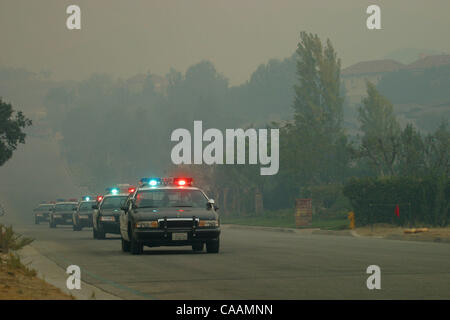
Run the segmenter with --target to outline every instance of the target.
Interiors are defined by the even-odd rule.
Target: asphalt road
[[[70,226],[49,229],[48,225],[16,224],[14,229],[36,239],[32,246],[64,268],[72,264],[80,266],[83,280],[117,296],[127,299],[450,299],[450,244],[362,238],[342,236],[302,234],[245,229],[223,226],[220,254],[193,253],[190,247],[175,247],[145,248],[144,255],[136,256],[121,252],[119,236],[110,235],[104,240],[93,240],[91,228],[75,233]],[[367,277],[366,269],[369,265],[378,265],[381,269],[381,290],[368,290],[366,284]]]

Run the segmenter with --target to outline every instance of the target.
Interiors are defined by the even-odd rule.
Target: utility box
[[[295,221],[296,227],[304,227],[311,226],[312,224],[312,199],[296,199],[295,214]]]

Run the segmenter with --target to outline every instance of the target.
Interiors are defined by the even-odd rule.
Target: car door
[[[120,219],[120,230],[122,238],[128,241],[129,241],[128,236],[128,227],[129,215],[131,211],[132,205],[132,199],[130,198],[128,198],[126,203],[125,206],[127,208],[126,212],[125,210],[121,210]]]

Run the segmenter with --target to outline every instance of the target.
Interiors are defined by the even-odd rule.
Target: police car
[[[34,214],[34,218],[35,224],[39,224],[41,221],[45,221],[48,222],[49,220],[49,215],[53,205],[52,203],[41,203],[34,209],[33,210]]]
[[[122,239],[122,251],[134,254],[142,254],[144,246],[152,247],[165,246],[192,246],[193,251],[202,251],[205,245],[208,253],[218,253],[220,245],[220,222],[214,200],[208,198],[202,190],[192,186],[192,178],[145,178],[140,181],[141,186],[133,193],[129,197],[122,209],[120,217],[120,231]]]
[[[91,207],[94,209],[92,218],[93,226],[93,239],[105,239],[107,233],[114,234],[120,234],[119,221],[119,217],[121,209],[128,197],[130,192],[134,192],[135,188],[131,186],[127,187],[127,185],[121,188],[119,187],[107,188],[108,194],[99,197],[99,201]]]
[[[56,228],[57,225],[72,225],[73,221],[72,214],[78,203],[75,199],[70,199],[67,201],[63,201],[57,202],[52,208],[49,215],[49,228]]]
[[[79,201],[77,206],[73,212],[73,231],[81,231],[85,227],[92,227],[93,210],[92,206],[96,204],[96,199],[92,197],[88,196],[84,196],[81,201]]]

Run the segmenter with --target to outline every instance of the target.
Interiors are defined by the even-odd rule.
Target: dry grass
[[[13,254],[0,254],[0,300],[71,300],[73,297],[64,293],[59,289],[36,277],[36,272],[33,270],[22,264],[18,256]]]
[[[361,227],[354,229],[358,235],[365,236],[381,237],[394,236],[401,237],[405,239],[430,240],[438,239],[443,239],[450,240],[450,227],[440,228],[427,228],[428,230],[424,232],[408,233],[408,231],[413,231],[409,228],[404,228],[391,225],[387,224],[375,224],[373,227],[369,226]]]

